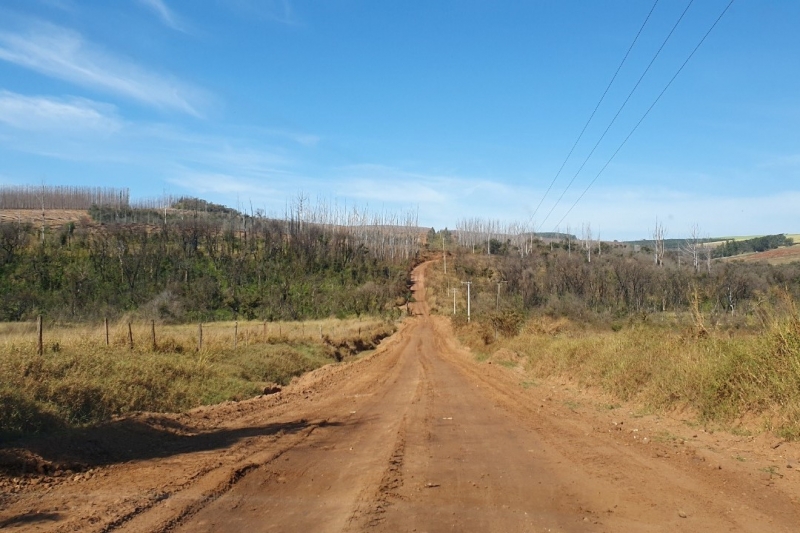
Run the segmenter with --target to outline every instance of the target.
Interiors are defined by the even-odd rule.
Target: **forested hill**
[[[270,320],[387,313],[407,298],[408,271],[419,250],[420,232],[413,217],[378,217],[352,210],[346,214],[304,205],[291,205],[284,220],[248,215],[197,199],[180,199],[166,209],[137,209],[124,204],[91,207],[89,217],[55,228],[21,222],[0,222],[0,320],[26,320],[41,314],[50,319],[74,321],[113,318],[132,312],[147,318],[178,322],[182,321],[242,318]]]
[[[760,252],[794,244],[793,240],[784,234],[777,234],[743,239],[707,238],[692,240],[700,245],[709,243],[714,250],[713,257],[728,257],[745,253]],[[688,239],[664,239],[664,249],[669,250],[679,250],[687,245]],[[631,246],[654,247],[654,240],[627,241],[623,243]]]
[[[787,246],[792,246],[794,243],[793,239],[789,238],[784,234],[777,234],[741,240],[727,240],[721,245],[714,250],[714,257],[729,257],[746,253],[761,252]]]

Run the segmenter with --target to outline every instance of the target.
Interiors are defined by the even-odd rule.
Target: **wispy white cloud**
[[[254,16],[263,19],[270,20],[287,25],[295,25],[299,23],[290,0],[224,0],[222,3],[226,6],[249,16]]]
[[[452,198],[484,197],[488,195],[496,197],[510,192],[508,187],[497,181],[478,179],[446,173],[426,172],[416,172],[378,164],[359,164],[347,166],[341,170],[343,178],[342,193],[353,191],[348,194],[365,199],[380,201],[409,202],[424,204],[441,204]]]
[[[117,131],[122,127],[114,106],[80,98],[69,98],[59,99],[37,96],[25,96],[0,89],[0,122],[19,129],[37,131],[66,130],[72,132],[103,132],[107,133]]]
[[[71,12],[75,10],[75,4],[70,0],[39,0],[39,2],[45,5],[64,11]]]
[[[303,133],[299,133],[291,131],[272,129],[265,129],[264,133],[271,135],[288,139],[298,144],[308,147],[315,147],[322,139],[317,135]]]
[[[26,32],[0,31],[0,60],[4,60],[49,76],[94,89],[125,97],[157,108],[174,110],[200,117],[201,109],[208,98],[205,92],[171,77],[153,73],[129,60],[114,55],[86,41],[79,33],[49,23],[37,22],[29,25]]]
[[[340,187],[340,191],[351,197],[368,201],[385,203],[428,204],[440,204],[446,200],[445,196],[423,182],[386,182],[382,180],[360,178],[347,181],[344,187]]]
[[[200,193],[210,193],[227,195],[236,194],[252,194],[265,192],[265,187],[249,178],[232,174],[208,172],[199,172],[188,170],[181,170],[177,175],[168,179],[169,183]]]
[[[263,182],[297,182],[297,169],[303,165],[303,157],[291,144],[278,142],[270,134],[254,135],[252,128],[226,134],[191,131],[168,123],[143,123],[118,118],[115,106],[73,97],[62,99],[24,96],[0,90],[0,147],[44,157],[94,164],[115,163],[145,168],[164,177],[175,175],[182,177],[189,171],[205,175],[232,175]]]
[[[131,135],[139,139],[149,139],[169,148],[175,158],[185,163],[204,168],[220,168],[235,169],[239,173],[246,173],[254,176],[281,173],[295,162],[292,156],[288,155],[281,146],[260,142],[257,137],[238,134],[228,136],[204,134],[192,132],[166,124],[150,124],[131,127]]]
[[[163,0],[138,0],[140,4],[141,4],[155,13],[161,20],[167,26],[178,31],[185,32],[186,30],[184,25],[176,14],[167,6]]]
[[[703,235],[710,236],[772,234],[784,232],[794,233],[800,225],[797,219],[797,207],[800,203],[800,190],[787,190],[779,193],[741,196],[729,194],[696,194],[668,189],[629,189],[607,188],[600,189],[591,197],[581,202],[562,225],[561,230],[570,222],[572,228],[579,228],[582,222],[590,222],[593,228],[599,228],[607,238],[628,239],[648,238],[657,217],[664,223],[671,238],[682,238],[688,235],[690,226],[697,223]],[[547,227],[542,230],[547,231],[553,228]]]

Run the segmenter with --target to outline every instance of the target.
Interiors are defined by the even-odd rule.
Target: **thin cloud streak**
[[[427,185],[421,182],[387,183],[383,180],[353,179],[348,181],[340,188],[340,192],[346,192],[348,196],[364,200],[389,203],[439,204],[445,201],[445,197]]]
[[[479,195],[483,198],[487,195],[499,198],[513,193],[508,187],[498,182],[486,179],[477,179],[454,175],[408,171],[389,166],[374,164],[357,164],[344,167],[341,171],[344,182],[343,192],[354,190],[362,198],[383,201],[409,201],[434,204],[443,203],[449,198],[463,199]]]
[[[24,34],[0,30],[0,59],[43,74],[79,85],[112,93],[161,109],[175,110],[197,117],[203,116],[200,110],[203,102],[208,99],[204,92],[179,81],[152,73],[129,61],[111,54],[85,41],[79,33],[46,22],[38,22],[30,25]]]
[[[169,182],[178,186],[201,193],[212,193],[228,195],[232,194],[255,193],[262,191],[263,187],[249,179],[243,177],[225,173],[201,172],[195,172],[187,170],[182,170],[179,175],[168,179]]]
[[[104,104],[81,98],[54,99],[46,97],[25,96],[0,89],[0,122],[18,129],[49,132],[53,130],[76,132],[94,132],[109,133],[117,131],[123,126],[116,115],[116,108],[108,104]]]
[[[186,33],[186,30],[172,10],[168,8],[166,4],[161,0],[138,0],[140,4],[141,4],[155,13],[162,21],[165,25],[175,30]]]
[[[293,26],[299,24],[293,8],[289,0],[225,0],[222,4],[228,7],[240,12],[248,16],[254,16],[258,18],[274,21],[284,25]]]
[[[658,190],[640,190],[606,189],[598,191],[591,201],[586,202],[561,225],[562,231],[569,222],[572,228],[579,228],[582,222],[590,222],[593,227],[599,226],[605,235],[619,239],[633,239],[648,238],[657,217],[665,223],[670,237],[681,238],[687,236],[690,226],[697,222],[702,233],[712,237],[735,234],[742,235],[792,233],[797,231],[796,205],[800,205],[800,192],[791,190],[760,196],[709,195],[693,194],[668,189]],[[542,231],[550,231],[548,227]]]

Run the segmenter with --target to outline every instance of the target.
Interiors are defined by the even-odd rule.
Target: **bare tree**
[[[566,227],[566,234],[568,252],[568,256],[571,256],[571,226],[568,224]]]
[[[586,224],[582,225],[582,242],[587,254],[587,262],[591,263],[592,234],[590,222]]]
[[[699,225],[696,223],[691,226],[689,236],[685,241],[681,249],[682,254],[688,258],[694,268],[695,272],[699,271],[700,263],[700,258],[702,250],[702,240]]]
[[[705,242],[701,244],[704,253],[707,271],[707,273],[711,274],[711,265],[714,246],[713,248],[709,243]],[[706,240],[709,240],[708,234]]]
[[[666,230],[661,222],[656,217],[656,223],[652,235],[654,242],[654,260],[656,266],[663,266],[663,262],[665,251],[665,242]]]
[[[597,252],[598,257],[602,257],[602,243],[600,235],[600,231],[599,228],[597,234],[596,238]]]
[[[102,206],[127,207],[129,203],[129,189],[123,189],[92,187],[60,186],[51,186],[43,184],[39,186],[0,186],[0,204],[7,209],[65,209],[84,210],[88,209],[93,205]]]

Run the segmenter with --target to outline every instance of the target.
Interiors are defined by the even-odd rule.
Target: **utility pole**
[[[457,314],[456,313],[456,297],[457,289],[455,288],[452,289],[453,293],[453,315]]]
[[[467,310],[468,324],[470,321],[470,314],[471,310],[470,303],[470,294],[471,282],[460,282],[463,284],[467,285],[467,293],[468,291],[467,298]]]
[[[498,282],[497,283],[497,291],[496,306],[496,310],[499,311],[499,306],[500,288],[501,284],[506,283],[506,284],[509,282],[505,281],[500,281]]]

